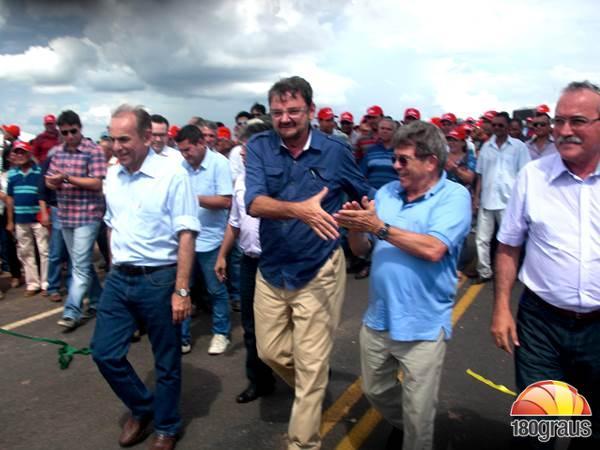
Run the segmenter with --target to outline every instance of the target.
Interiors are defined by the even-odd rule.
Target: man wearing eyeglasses
[[[490,258],[490,248],[496,225],[500,225],[509,198],[518,173],[521,169],[530,159],[528,149],[523,142],[508,135],[508,127],[510,120],[508,113],[501,112],[492,117],[491,124],[494,135],[481,147],[476,167],[477,179],[474,197],[474,206],[479,208],[477,219],[476,244],[478,259],[477,271],[479,275],[475,283],[483,283],[492,279],[493,275]]]
[[[558,152],[538,159],[525,167],[519,175],[498,236],[500,242],[496,261],[497,275],[491,333],[496,345],[512,355],[514,347],[517,386],[521,391],[533,382],[550,379],[564,381],[575,387],[588,400],[592,412],[592,437],[571,443],[570,448],[600,448],[600,243],[600,87],[586,81],[569,83],[559,99],[554,120],[554,136]],[[510,296],[516,277],[521,248],[526,241],[526,251],[519,278],[525,286],[520,300],[516,323],[510,309]],[[548,448],[553,448],[554,442],[550,442]]]
[[[533,138],[527,142],[527,145],[531,160],[535,160],[541,157],[551,154],[556,153],[557,151],[552,134],[551,120],[549,115],[546,113],[537,112],[531,123],[531,127],[533,128],[535,134]]]
[[[106,174],[107,164],[102,149],[90,139],[83,137],[81,132],[82,126],[79,116],[71,110],[62,112],[56,121],[64,143],[57,147],[45,178],[46,187],[57,191],[58,214],[65,243],[72,262],[72,277],[62,317],[57,323],[62,327],[71,330],[79,326],[82,319],[94,318],[96,309],[96,303],[102,293],[102,289],[92,264],[93,248],[105,209],[104,197],[102,193],[102,181]],[[86,311],[82,311],[82,302],[87,293],[90,302]]]
[[[349,242],[354,255],[363,256],[372,251],[372,271],[369,289],[369,302],[360,333],[361,370],[365,395],[374,406],[394,427],[386,449],[432,449],[434,420],[445,349],[452,332],[451,319],[457,284],[457,260],[471,224],[471,202],[469,192],[461,185],[448,180],[444,169],[447,156],[446,141],[436,125],[415,121],[397,130],[392,141],[393,155],[392,159],[397,178],[378,189],[374,202],[364,197],[361,202],[347,202],[335,216],[338,222],[349,229]],[[402,368],[404,375],[403,384],[398,383],[398,372]]]
[[[257,277],[254,309],[258,355],[296,391],[288,431],[288,449],[319,449],[321,444],[320,434],[321,408],[328,380],[329,359],[344,297],[346,276],[344,255],[340,247],[338,225],[332,216],[341,206],[341,193],[346,192],[352,200],[370,193],[370,188],[354,162],[348,145],[311,127],[310,122],[315,113],[311,86],[305,79],[296,76],[280,80],[270,88],[268,98],[274,129],[254,136],[247,144],[246,189],[245,199],[246,209],[251,216],[260,217],[260,241],[262,250]]]

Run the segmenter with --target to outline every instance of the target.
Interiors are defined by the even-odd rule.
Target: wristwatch
[[[175,289],[174,293],[175,292],[178,295],[182,297],[188,297],[190,294],[189,290],[188,290],[184,288],[178,288],[180,289]]]
[[[380,240],[386,240],[389,234],[390,225],[388,223],[384,223],[384,226],[379,229],[376,234],[376,237]]]

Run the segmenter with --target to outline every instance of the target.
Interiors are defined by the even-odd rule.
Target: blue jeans
[[[97,313],[96,324],[91,346],[93,358],[101,373],[115,393],[130,410],[133,417],[140,419],[154,416],[155,431],[169,435],[175,435],[180,431],[181,423],[179,404],[181,393],[181,371],[180,326],[172,323],[171,298],[175,284],[176,267],[167,267],[148,274],[136,275],[126,275],[113,268],[107,276],[104,290]],[[131,336],[141,323],[147,330],[155,361],[155,391],[153,395],[136,373],[127,359]]]
[[[231,328],[229,305],[229,299],[226,284],[219,281],[216,276],[214,269],[219,250],[218,248],[208,252],[196,252],[196,259],[204,280],[208,293],[213,305],[212,316],[212,333],[229,336]],[[187,343],[191,342],[191,333],[190,331],[191,319],[189,318],[182,323],[182,342]]]
[[[517,317],[517,329],[520,346],[515,348],[515,361],[516,383],[520,392],[532,383],[544,380],[558,380],[571,384],[589,403],[593,416],[582,418],[591,419],[593,432],[592,437],[585,439],[572,439],[570,448],[600,448],[600,410],[600,318],[592,319],[578,319],[566,317],[555,312],[533,293],[526,288],[521,296]],[[533,443],[532,448],[552,448],[553,440],[546,444]]]
[[[82,312],[82,302],[87,293],[89,295],[90,305],[90,309],[96,309],[96,304],[102,293],[102,289],[95,270],[92,265],[93,247],[99,230],[100,222],[90,224],[74,228],[66,227],[62,227],[62,233],[72,264],[72,279],[64,309],[63,317],[79,320]]]
[[[48,263],[48,293],[55,293],[59,291],[61,286],[61,279],[63,262],[67,261],[67,271],[65,283],[68,290],[70,284],[72,267],[71,262],[62,233],[62,229],[58,215],[58,207],[51,207],[51,217],[52,227],[50,235]]]
[[[232,302],[239,302],[241,297],[240,292],[240,274],[241,266],[242,252],[239,246],[237,239],[227,258],[227,269],[228,277],[227,284],[228,292]]]

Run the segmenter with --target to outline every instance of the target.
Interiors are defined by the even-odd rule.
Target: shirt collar
[[[206,147],[205,155],[203,159],[198,168],[196,169],[184,159],[182,163],[185,169],[191,172],[196,172],[202,169],[207,170],[212,162],[212,159],[215,153],[208,147]]]
[[[119,173],[124,173],[128,175],[134,175],[140,173],[150,177],[155,178],[159,176],[163,171],[163,165],[164,161],[156,153],[151,147],[148,147],[146,156],[140,168],[136,173],[130,174],[128,170],[122,165],[120,164]]]
[[[302,150],[304,152],[312,148],[312,149],[321,150],[322,146],[322,137],[324,140],[324,137],[320,136],[321,132],[317,130],[313,130],[312,127],[309,130],[308,138]],[[283,141],[279,135],[275,134],[275,135],[279,142],[279,144],[276,148],[276,152],[279,153],[282,147],[289,151],[289,148],[285,145]]]
[[[442,173],[438,181],[423,195],[417,199],[409,203],[413,203],[430,198],[441,190],[447,179],[446,171],[442,171]],[[405,190],[399,182],[398,187],[398,194],[403,200],[406,203]]]
[[[567,173],[575,179],[580,180],[580,178],[570,172],[568,168],[564,163],[559,153],[550,155],[543,157],[546,158],[553,158],[552,165],[549,172],[549,182],[552,183],[558,178],[565,173]],[[600,162],[595,169],[594,173],[590,176],[600,176]]]

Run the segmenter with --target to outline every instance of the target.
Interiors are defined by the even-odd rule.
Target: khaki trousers
[[[48,245],[49,237],[48,230],[39,223],[29,223],[25,224],[15,224],[17,244],[17,254],[25,273],[26,289],[36,291],[40,289],[47,290],[48,286],[47,280],[48,268]],[[35,246],[37,246],[40,259],[40,271],[38,268],[35,257]]]
[[[265,281],[259,270],[257,274],[254,306],[256,339],[259,357],[296,390],[288,430],[288,450],[321,448],[320,428],[322,405],[328,381],[329,359],[333,344],[333,334],[339,323],[346,285],[345,259],[342,250],[338,247],[325,263],[311,282],[299,290],[289,290],[277,288]]]
[[[361,368],[363,383],[363,393],[387,421],[397,428],[404,430],[403,450],[431,450],[433,445],[434,420],[435,418],[442,367],[446,348],[443,330],[436,341],[410,341],[404,342],[391,340],[387,331],[376,331],[363,325],[360,332]],[[403,380],[400,384],[398,376],[400,370],[403,375]]]

